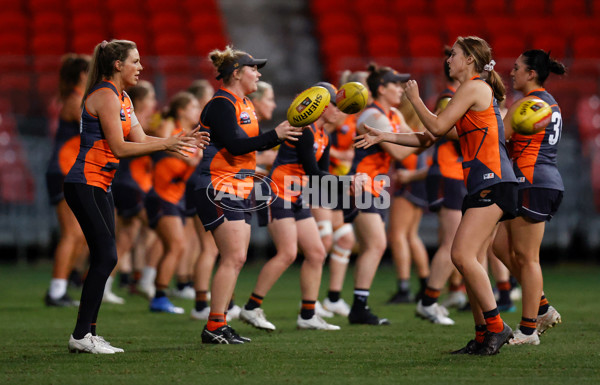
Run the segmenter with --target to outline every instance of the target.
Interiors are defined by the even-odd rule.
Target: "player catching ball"
[[[549,304],[543,293],[543,280],[539,257],[540,248],[545,228],[545,222],[550,220],[557,210],[562,200],[564,186],[557,165],[557,147],[562,133],[562,115],[555,98],[542,86],[551,72],[561,75],[565,73],[565,66],[551,57],[542,50],[527,50],[517,59],[511,72],[513,87],[516,91],[522,92],[525,96],[513,104],[505,117],[506,135],[510,140],[514,171],[519,181],[518,200],[519,217],[504,223],[499,230],[500,235],[504,234],[509,236],[498,236],[494,244],[496,252],[518,280],[523,290],[523,300],[522,319],[513,339],[509,343],[515,345],[528,344],[539,345],[539,335],[561,321],[560,314]],[[552,111],[550,122],[544,129],[532,135],[524,135],[516,132],[517,128],[511,123],[512,117],[521,104],[532,99],[540,99],[548,103]]]
[[[494,355],[513,336],[512,330],[500,316],[487,272],[477,260],[477,256],[482,250],[500,220],[515,218],[517,205],[517,183],[505,148],[504,128],[497,102],[504,100],[505,90],[500,77],[493,69],[495,63],[492,59],[491,49],[485,41],[477,37],[458,37],[448,60],[451,76],[459,81],[460,85],[447,107],[436,116],[425,105],[420,97],[417,82],[413,80],[408,82],[406,89],[407,96],[427,130],[424,134],[398,135],[368,129],[368,134],[357,137],[357,147],[363,147],[386,141],[408,146],[422,146],[431,145],[434,138],[446,135],[456,126],[463,157],[463,172],[468,194],[463,203],[463,216],[453,242],[451,253],[453,263],[464,276],[475,322],[476,337],[463,348],[452,353],[465,354]]]

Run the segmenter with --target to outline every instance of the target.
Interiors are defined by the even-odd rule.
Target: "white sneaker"
[[[93,340],[94,339],[101,344],[102,344],[106,347],[113,350],[116,353],[124,353],[124,349],[112,346],[112,345],[101,336],[92,336]]]
[[[190,315],[191,319],[196,320],[208,320],[210,312],[210,307],[206,306],[203,310],[197,312],[195,308],[192,308]]]
[[[247,310],[245,307],[240,309],[239,319],[259,329],[267,330],[268,331],[272,331],[276,329],[275,325],[274,325],[266,319],[263,309],[259,307],[252,310]]]
[[[175,288],[171,290],[171,295],[174,297],[184,299],[195,300],[195,291],[193,287],[191,286],[187,286],[180,290],[176,288]]]
[[[447,316],[447,310],[441,307],[436,303],[429,306],[423,306],[420,300],[417,305],[416,311],[416,315],[431,322],[435,324],[446,325],[453,325],[456,323]]]
[[[111,291],[105,291],[102,300],[102,302],[115,304],[119,304],[121,305],[125,303],[125,302],[124,298],[118,296]]]
[[[331,312],[342,316],[347,317],[350,312],[350,306],[341,298],[335,302],[330,301],[329,298],[325,298],[323,302],[323,308]]]
[[[448,294],[444,301],[442,301],[441,306],[448,308],[454,307],[455,308],[459,308],[459,309],[466,305],[467,301],[467,298],[465,293],[461,291],[453,291]]]
[[[149,299],[150,299],[154,298],[156,291],[154,284],[151,282],[147,282],[140,280],[138,284],[138,290],[145,295]]]
[[[71,353],[80,353],[103,354],[113,354],[116,352],[114,350],[109,348],[103,343],[94,337],[91,333],[87,333],[82,339],[74,339],[73,335],[71,335],[68,344],[68,348]]]
[[[449,315],[449,311],[445,306],[439,305],[438,306],[439,311],[443,316],[448,317]]]
[[[536,324],[536,328],[539,335],[541,335],[549,329],[562,322],[561,316],[558,312],[553,306],[549,306],[548,311],[542,315],[538,315]]]
[[[315,306],[315,314],[323,318],[333,318],[334,314],[334,313],[324,308],[319,301],[316,301]]]
[[[313,317],[309,319],[303,319],[299,314],[297,321],[297,328],[300,329],[323,330],[340,330],[341,328],[336,325],[329,324],[325,321],[318,315],[316,313]]]
[[[241,308],[237,305],[234,305],[231,309],[227,310],[227,314],[226,315],[227,321],[233,320],[235,319],[239,319],[240,317]]]
[[[508,345],[523,345],[527,344],[534,345],[539,345],[540,343],[539,337],[537,331],[534,331],[532,335],[527,335],[521,332],[521,330],[517,327],[513,332],[513,338],[508,341]]]

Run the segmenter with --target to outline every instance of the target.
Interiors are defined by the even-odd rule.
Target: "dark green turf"
[[[69,354],[66,345],[75,321],[76,309],[45,308],[42,300],[50,277],[50,264],[45,263],[34,266],[0,266],[0,384],[220,384],[398,384],[403,383],[446,384],[600,384],[600,309],[597,298],[600,287],[600,266],[561,266],[545,268],[545,286],[550,302],[562,313],[563,323],[543,336],[539,346],[504,347],[499,355],[492,357],[452,356],[446,353],[462,346],[473,336],[471,313],[450,313],[458,324],[451,327],[433,325],[414,317],[414,305],[389,306],[384,304],[393,291],[395,283],[391,267],[383,265],[377,275],[369,302],[375,313],[392,321],[389,327],[350,326],[344,318],[336,317],[331,322],[343,326],[339,332],[297,331],[295,325],[299,303],[298,268],[294,267],[284,275],[265,299],[263,306],[268,317],[279,329],[269,334],[235,321],[230,322],[239,332],[253,339],[252,343],[241,346],[208,346],[200,344],[200,332],[204,323],[188,320],[192,301],[174,300],[176,304],[186,307],[187,315],[152,314],[145,299],[116,291],[127,298],[127,305],[103,305],[98,322],[98,331],[115,345],[126,349],[126,354],[108,356]],[[238,303],[242,304],[250,293],[260,266],[255,264],[243,269],[236,291]],[[503,314],[504,319],[513,327],[519,322],[520,314]],[[344,291],[344,298],[350,303],[352,288],[350,275]]]

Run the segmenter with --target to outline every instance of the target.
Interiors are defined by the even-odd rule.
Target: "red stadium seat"
[[[597,17],[571,16],[567,16],[554,19],[552,24],[554,34],[563,36],[570,39],[583,35],[600,35],[600,24]]]
[[[574,15],[583,16],[587,14],[586,0],[551,0],[552,5],[551,8],[551,14],[557,17],[561,17],[565,15]]]
[[[599,134],[600,134],[600,99],[597,95],[591,96],[586,95],[579,100],[577,104],[577,121],[581,140],[585,142]]]
[[[418,15],[426,15],[430,10],[430,5],[428,1],[401,0],[393,0],[390,5],[392,12],[396,14],[397,17],[402,17]]]
[[[167,101],[174,95],[179,92],[187,90],[192,83],[197,78],[192,74],[179,74],[175,75],[168,75],[164,77],[166,97]]]
[[[408,48],[408,53],[411,58],[421,58],[425,57],[434,58],[442,57],[444,44],[438,34],[422,34],[416,35],[409,35]]]
[[[220,12],[217,0],[184,0],[180,2],[182,7],[187,14],[203,13],[206,14],[213,15],[216,17],[220,17],[221,12]]]
[[[105,9],[105,0],[66,0],[68,7],[73,15],[74,15],[80,12],[88,12],[92,11],[97,12],[101,11]]]
[[[320,36],[325,36],[325,35],[342,31],[351,31],[357,29],[357,23],[356,19],[352,14],[345,12],[336,12],[332,13],[324,13],[319,16],[316,20],[316,27],[318,32]]]
[[[367,41],[367,52],[369,56],[373,58],[384,57],[400,57],[404,56],[403,48],[404,46],[397,35],[384,34],[380,35],[370,35]]]
[[[0,50],[0,73],[4,73],[8,74],[18,72],[25,72],[29,70],[30,65],[29,61],[29,57],[22,54],[5,54],[1,52],[3,50]],[[2,40],[0,38],[0,44],[2,44]],[[6,48],[5,46],[1,48]]]
[[[135,13],[119,13],[112,16],[110,21],[111,23],[111,30],[114,35],[125,32],[137,32],[141,33],[146,31],[146,24],[147,22],[145,17],[139,14]]]
[[[37,55],[32,58],[32,63],[34,72],[41,74],[47,73],[56,74],[58,73],[60,68],[62,55]]]
[[[361,0],[351,0],[345,5],[347,6],[337,9],[344,9],[350,6],[360,18],[370,14],[374,14],[387,13],[390,8],[390,2],[387,0],[371,0],[367,1]]]
[[[29,22],[29,20],[23,12],[15,11],[2,11],[0,14],[0,33],[12,33],[21,34],[26,36]]]
[[[31,13],[46,12],[60,12],[58,13],[64,12],[64,5],[62,0],[28,0],[28,8]]]
[[[591,59],[575,59],[567,68],[568,76],[577,76],[582,77],[591,76],[595,78],[600,78],[600,61]]]
[[[548,35],[544,34],[534,36],[532,43],[532,48],[537,49],[542,49],[546,51],[551,53],[551,56],[556,58],[562,61],[566,56],[567,38],[557,35]]]
[[[155,35],[153,42],[156,55],[175,56],[181,56],[188,55],[190,52],[189,39],[185,34],[181,33],[172,33],[166,33]]]
[[[92,55],[96,45],[103,41],[107,39],[107,35],[97,32],[92,32],[88,33],[75,34],[71,43],[71,51],[81,54],[87,54]]]
[[[546,31],[553,31],[557,29],[558,23],[554,20],[550,18],[542,16],[538,16],[536,17],[529,17],[526,23],[522,23],[519,33],[522,34],[522,38],[528,41],[536,36],[549,33]]]
[[[348,6],[348,0],[330,0],[326,1],[318,0],[312,0],[310,6],[313,15],[317,16],[323,13],[338,12],[347,8]]]
[[[156,14],[151,18],[150,23],[150,29],[154,32],[155,36],[168,32],[183,32],[186,26],[183,18],[179,13],[173,12],[167,13],[160,13]]]
[[[64,13],[60,12],[39,12],[41,13],[34,14],[31,23],[31,29],[33,34],[42,34],[50,32],[55,33],[66,33],[66,22],[65,18]]]
[[[476,36],[483,37],[484,30],[483,26],[479,20],[469,15],[449,15],[444,19],[443,23],[446,33],[447,41],[454,42],[458,36]]]
[[[514,16],[521,18],[528,17],[534,15],[542,16],[549,13],[548,10],[549,9],[547,5],[546,0],[517,0],[511,2]]]
[[[400,30],[406,34],[441,34],[443,29],[442,24],[440,19],[434,16],[410,16],[412,17],[407,17],[399,24]]]
[[[172,12],[175,10],[180,9],[178,2],[172,2],[161,0],[145,0],[146,9],[150,12],[148,13],[156,15],[158,14]]]
[[[501,59],[503,58],[515,60],[525,50],[526,46],[524,39],[521,35],[507,34],[497,36],[491,43],[492,52],[492,56],[496,59]]]
[[[398,20],[392,16],[379,13],[375,14],[368,14],[361,18],[364,33],[368,35],[373,34],[389,34],[398,35]]]
[[[503,15],[507,13],[507,2],[504,0],[497,0],[493,1],[487,0],[473,0],[471,5],[474,12],[479,15]]]
[[[9,33],[0,33],[0,55],[25,55],[27,51],[27,45],[28,43],[26,35],[19,34],[21,33],[7,32]],[[4,64],[5,63],[0,63],[0,66]]]
[[[141,11],[146,9],[145,4],[143,0],[128,0],[125,7],[122,0],[105,0],[104,3],[105,8],[110,12],[113,17],[118,14],[122,12],[130,13],[135,13],[140,14]]]
[[[204,57],[210,52],[215,49],[224,49],[227,44],[230,44],[223,35],[219,33],[215,33],[211,34],[203,34],[195,36],[195,37],[192,43],[192,47],[194,54],[199,56]]]
[[[75,37],[79,34],[88,33],[96,33],[104,35],[104,38],[99,41],[108,39],[108,35],[107,26],[106,20],[102,17],[96,12],[87,11],[85,12],[79,12],[75,14],[70,18],[71,24],[70,30],[73,37]]]
[[[0,88],[0,97],[5,97],[10,99],[12,103],[14,112],[16,113],[25,115],[29,112],[30,102],[31,102],[30,97],[31,84],[32,78],[30,73],[18,73],[6,74],[0,74],[0,84],[3,84]]]
[[[65,35],[59,32],[60,33],[46,33],[34,36],[31,38],[30,45],[31,53],[35,55],[64,55],[67,51],[67,43]]]
[[[222,33],[224,29],[223,22],[221,19],[220,15],[214,15],[203,13],[195,13],[188,17],[186,16],[188,29],[194,34],[211,33]]]
[[[359,41],[359,37],[354,34],[349,33],[345,34],[334,34],[325,36],[321,41],[321,52],[328,56],[357,56],[361,54],[361,45]]]
[[[456,14],[466,14],[468,10],[467,5],[467,0],[432,0],[431,8],[439,15]]]
[[[522,33],[522,24],[519,19],[509,16],[499,15],[501,16],[491,15],[485,15],[482,20],[485,30],[484,36],[486,36],[486,40],[494,40],[497,36],[507,34],[517,34]]]
[[[596,16],[600,15],[600,0],[591,0],[591,8],[592,14]]]
[[[583,35],[575,38],[573,42],[573,56],[578,59],[585,58],[589,58],[600,59],[600,37],[597,35]]]
[[[190,60],[189,56],[174,56],[168,57],[157,57],[155,62],[157,70],[162,73],[167,74],[171,73],[176,74],[185,74],[193,72],[193,67]]]
[[[0,0],[0,9],[2,9],[4,13],[5,12],[13,12],[13,11],[21,13],[26,11],[25,6],[26,5],[24,1],[6,0]]]
[[[54,73],[49,73],[38,75],[35,84],[35,90],[36,96],[40,99],[41,105],[45,106],[49,106],[52,98],[58,94],[58,88],[59,78],[58,71]]]

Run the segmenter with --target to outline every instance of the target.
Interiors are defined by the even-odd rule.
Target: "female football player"
[[[562,120],[561,111],[555,99],[543,86],[550,73],[562,75],[566,72],[565,66],[542,50],[528,50],[521,54],[514,64],[511,74],[514,89],[525,96],[513,104],[504,119],[506,129],[506,137],[510,139],[513,167],[519,183],[518,198],[518,217],[504,223],[500,231],[507,233],[497,238],[497,255],[502,258],[522,286],[522,317],[519,327],[510,343],[515,345],[526,344],[538,345],[540,334],[561,321],[560,315],[555,308],[549,305],[543,294],[543,279],[539,259],[540,248],[545,228],[545,222],[550,220],[557,211],[562,199],[564,187],[556,162],[557,148],[562,133]],[[549,104],[552,110],[550,121],[545,128],[533,135],[521,135],[512,124],[512,116],[523,102],[532,99],[540,99]],[[506,256],[512,256],[512,261]]]
[[[211,133],[212,140],[204,153],[196,183],[194,202],[204,228],[212,233],[221,258],[211,285],[211,301],[209,319],[201,335],[203,343],[222,344],[242,344],[250,340],[240,336],[227,324],[225,313],[233,294],[238,275],[246,259],[251,233],[250,223],[252,206],[251,194],[253,189],[256,163],[256,151],[274,147],[283,140],[296,140],[301,134],[301,128],[292,127],[288,122],[283,122],[271,131],[259,135],[259,127],[252,102],[245,96],[257,90],[257,83],[261,75],[258,70],[266,64],[266,59],[254,59],[251,55],[228,46],[223,50],[214,50],[208,56],[219,74],[216,79],[223,81],[223,85],[204,108],[201,115],[201,126]]]
[[[113,347],[96,333],[96,323],[106,282],[117,261],[115,234],[114,206],[110,186],[119,162],[119,158],[145,155],[153,152],[165,150],[173,151],[185,156],[184,150],[204,146],[209,135],[185,136],[179,135],[164,139],[147,136],[136,118],[131,101],[124,89],[137,83],[142,66],[135,42],[124,40],[113,40],[109,42],[104,41],[95,47],[83,100],[80,136],[80,149],[74,164],[65,178],[64,190],[66,200],[82,228],[90,250],[90,267],[84,283],[76,325],[68,343],[69,351],[102,354],[113,354],[124,350]]]
[[[369,129],[369,135],[361,135],[358,146],[386,141],[390,141],[398,144],[420,146],[432,144],[433,138],[445,135],[456,126],[463,157],[463,172],[468,194],[463,203],[463,216],[452,245],[452,262],[464,276],[476,327],[476,338],[454,354],[469,354],[494,355],[513,336],[512,329],[502,321],[487,273],[477,259],[494,231],[499,220],[515,218],[517,205],[517,187],[516,178],[509,161],[505,145],[504,128],[497,103],[504,99],[505,90],[500,77],[494,70],[495,63],[492,59],[490,47],[484,40],[473,36],[457,38],[448,61],[451,76],[458,80],[461,85],[444,110],[437,116],[429,111],[420,97],[416,81],[409,81],[406,88],[407,95],[427,130],[425,133],[401,136]]]

